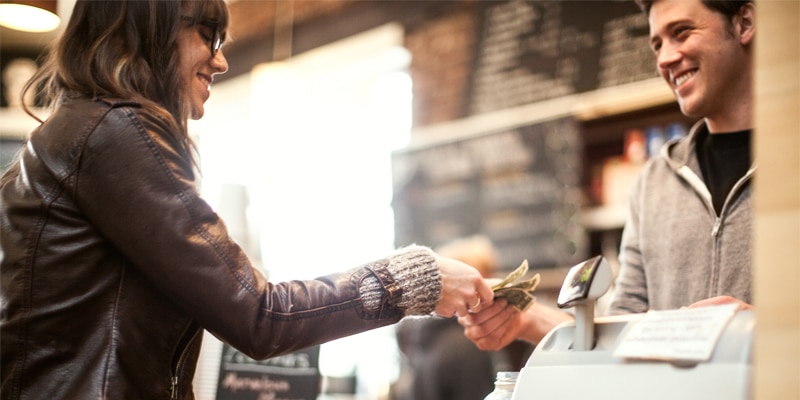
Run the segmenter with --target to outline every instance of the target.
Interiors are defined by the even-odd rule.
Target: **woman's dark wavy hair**
[[[34,89],[43,105],[50,108],[67,96],[78,95],[94,97],[106,97],[138,101],[143,107],[171,125],[177,137],[173,138],[192,159],[193,144],[186,129],[191,107],[186,97],[184,79],[178,72],[179,58],[177,40],[180,27],[208,21],[214,22],[223,36],[227,29],[229,14],[224,0],[180,0],[77,0],[66,29],[49,50],[41,67],[24,88],[22,95]],[[26,112],[41,122],[27,107]],[[189,23],[181,19],[189,16]]]

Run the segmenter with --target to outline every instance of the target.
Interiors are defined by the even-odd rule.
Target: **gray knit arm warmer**
[[[441,296],[441,278],[434,254],[431,249],[421,246],[413,245],[402,249],[387,257],[389,261],[387,268],[395,280],[402,287],[402,295],[397,307],[404,310],[406,315],[428,315],[434,310]],[[370,275],[364,279],[359,291],[366,309],[375,310],[380,308],[383,298],[386,294],[377,277]]]

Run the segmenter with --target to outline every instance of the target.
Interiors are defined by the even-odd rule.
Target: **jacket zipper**
[[[182,371],[185,360],[191,345],[201,330],[196,328],[196,324],[192,323],[187,331],[193,331],[189,337],[188,335],[188,340],[179,342],[183,347],[178,358],[170,380],[170,400],[178,400],[178,388],[180,371]]]
[[[173,400],[177,400],[177,391],[178,379],[177,375],[176,375],[171,378],[171,380],[170,399]]]

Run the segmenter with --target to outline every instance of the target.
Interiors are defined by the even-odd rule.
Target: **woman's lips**
[[[213,78],[209,75],[198,73],[198,75],[199,79],[203,81],[207,87],[211,88],[210,87],[213,81]]]

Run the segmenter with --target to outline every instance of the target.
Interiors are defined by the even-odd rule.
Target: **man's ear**
[[[734,19],[734,27],[740,39],[741,44],[745,46],[749,45],[753,40],[755,32],[755,6],[753,2],[748,2],[741,6],[741,7]]]

